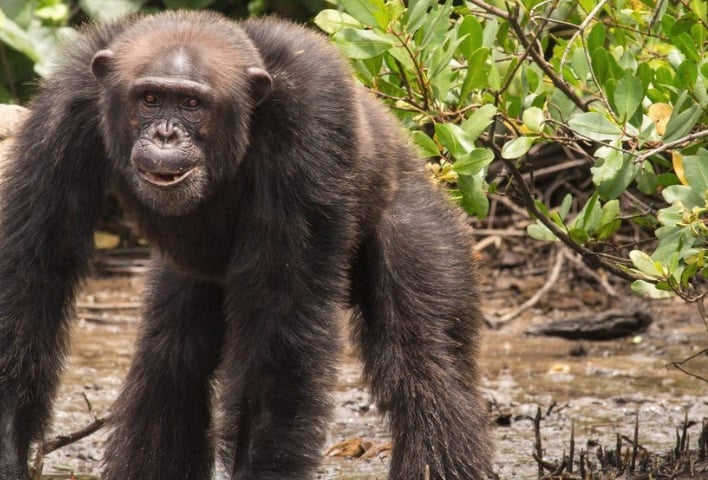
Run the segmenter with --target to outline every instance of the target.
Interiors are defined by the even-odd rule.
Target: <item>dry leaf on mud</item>
[[[326,456],[339,457],[347,457],[358,458],[365,454],[371,448],[371,442],[365,441],[358,437],[355,437],[339,443],[331,447],[325,454]]]

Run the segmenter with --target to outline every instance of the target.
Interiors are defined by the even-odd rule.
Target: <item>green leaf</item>
[[[673,35],[671,38],[671,43],[678,48],[681,52],[685,54],[687,58],[696,63],[700,63],[701,58],[694,42],[690,35],[686,32],[682,32],[677,35]]]
[[[661,27],[663,35],[670,35],[676,22],[676,18],[669,14],[664,14],[661,18]]]
[[[460,175],[475,175],[479,173],[494,160],[494,155],[491,150],[484,148],[476,148],[466,155],[458,159],[452,166],[453,170]]]
[[[642,91],[646,92],[654,77],[654,72],[648,63],[642,63],[638,66],[636,74],[640,81],[642,85]]]
[[[655,70],[654,74],[655,78],[655,82],[658,86],[669,87],[673,87],[674,79],[672,72],[667,66],[661,66]]]
[[[206,7],[212,4],[216,0],[163,0],[163,2],[168,8],[175,9],[201,9]]]
[[[673,292],[664,290],[660,290],[652,283],[642,280],[635,280],[631,285],[631,289],[634,294],[641,297],[648,297],[656,299],[662,299],[671,298],[675,296]]]
[[[643,89],[641,80],[633,75],[628,75],[618,80],[614,93],[614,103],[619,117],[625,121],[632,117],[641,103],[643,96]]]
[[[592,52],[591,59],[592,68],[596,78],[600,85],[603,85],[607,79],[609,74],[609,67],[608,62],[606,59],[609,55],[604,48],[599,48],[594,50],[589,50]]]
[[[0,10],[0,42],[4,43],[14,49],[25,55],[34,62],[38,62],[40,57],[29,37],[27,32],[22,29],[14,22],[5,16],[1,8]]]
[[[600,225],[597,231],[597,238],[600,240],[607,240],[615,233],[620,226],[621,222],[618,217],[620,212],[620,206],[619,201],[615,199],[607,202],[602,208],[602,212],[600,220]]]
[[[561,203],[560,207],[558,211],[559,217],[564,221],[572,207],[573,202],[573,198],[572,194],[568,193],[564,197]]]
[[[698,79],[698,67],[696,63],[691,60],[685,60],[679,66],[676,71],[676,81],[675,88],[692,90]],[[703,85],[702,80],[699,84]]]
[[[347,57],[355,59],[365,59],[374,57],[388,51],[396,42],[394,37],[371,30],[346,28],[333,35],[332,40]]]
[[[605,34],[606,26],[601,22],[597,22],[593,27],[588,35],[587,40],[587,46],[588,52],[594,52],[598,49],[604,49],[605,38]]]
[[[490,53],[490,49],[482,47],[476,50],[467,60],[467,71],[460,92],[460,101],[464,101],[473,90],[482,88],[487,85],[489,73],[491,67],[486,63]]]
[[[436,77],[445,69],[449,68],[451,60],[460,43],[465,39],[461,38],[453,41],[452,36],[449,36],[441,46],[435,50],[434,54],[430,57],[429,72],[430,77],[434,79]]]
[[[445,5],[439,5],[430,12],[424,24],[418,32],[423,34],[418,46],[422,50],[430,46],[435,46],[439,45],[443,42],[448,30],[450,19],[449,17],[452,11],[452,4],[451,0],[446,0]]]
[[[480,136],[488,127],[493,121],[497,113],[497,108],[492,104],[485,104],[480,107],[471,114],[467,119],[462,122],[461,127],[467,134],[471,141],[476,141]]]
[[[572,115],[579,111],[575,103],[566,96],[558,89],[554,89],[548,102],[547,110],[551,118],[559,122],[566,123]]]
[[[668,207],[661,209],[657,214],[657,218],[659,222],[663,225],[671,227],[677,226],[683,219],[683,207],[677,204],[673,204]]]
[[[690,187],[699,195],[703,192],[704,196],[708,194],[708,149],[701,148],[697,155],[687,156],[683,156],[684,171],[684,175]]]
[[[526,136],[522,136],[514,139],[504,145],[501,152],[502,157],[508,159],[515,159],[521,157],[527,153],[533,144],[536,137]]]
[[[588,112],[575,115],[567,122],[571,129],[581,135],[597,141],[617,140],[622,134],[622,129],[607,118],[607,117],[597,112]]]
[[[652,278],[661,278],[664,274],[660,263],[654,260],[652,260],[650,256],[644,252],[639,250],[633,250],[629,253],[629,257],[636,269]]]
[[[480,22],[473,15],[466,15],[463,19],[458,28],[458,35],[465,38],[464,39],[460,46],[460,51],[464,57],[469,59],[472,55],[475,52],[482,47],[483,39],[483,28]]]
[[[320,29],[331,35],[345,28],[361,28],[363,25],[351,16],[338,10],[330,9],[323,10],[315,17],[314,22]]]
[[[573,221],[569,224],[570,231],[576,230],[585,232],[582,235],[587,238],[590,234],[595,232],[600,226],[600,222],[602,211],[599,199],[599,195],[596,191],[589,199]],[[577,232],[575,236],[579,236]]]
[[[680,283],[683,288],[688,287],[690,280],[695,277],[699,270],[698,265],[694,263],[687,266],[680,276]]]
[[[540,133],[543,128],[543,124],[545,121],[543,110],[537,107],[531,107],[525,110],[524,110],[522,118],[524,126],[526,126],[531,132],[536,133]]]
[[[624,72],[615,59],[605,48],[599,48],[591,52],[591,66],[599,83],[607,91],[607,82],[610,80],[615,80],[624,76]]]
[[[633,73],[637,70],[638,64],[637,59],[634,52],[630,51],[629,49],[625,49],[618,62],[619,65],[623,72],[615,78],[619,79],[623,77],[625,73]]]
[[[483,46],[491,49],[496,46],[496,42],[497,34],[499,30],[499,24],[494,16],[486,20],[484,24],[483,35]]]
[[[475,175],[461,175],[458,179],[458,186],[463,194],[462,205],[466,212],[471,215],[474,215],[481,219],[485,218],[488,214],[489,210],[489,201],[485,189],[485,184],[482,173]]]
[[[703,0],[690,0],[690,7],[693,12],[698,18],[704,24],[708,23],[708,4]]]
[[[616,219],[620,212],[620,205],[618,200],[614,199],[607,202],[602,207],[602,213],[600,221],[600,226],[608,224],[612,222]]]
[[[588,77],[589,67],[585,52],[583,48],[575,48],[572,55],[571,59],[571,63],[572,71],[575,75],[580,81],[585,82]]]
[[[615,199],[626,190],[638,172],[640,167],[634,163],[630,157],[615,149],[613,149],[603,158],[599,158],[596,162],[595,166],[591,168],[593,183],[597,186],[597,191],[604,199]]]
[[[83,11],[87,13],[93,19],[103,21],[122,17],[139,11],[144,4],[146,0],[79,0],[79,5]],[[171,8],[199,8],[209,5],[214,0],[205,0],[206,3],[196,0],[193,2],[186,0],[182,1],[178,0],[165,0],[165,5]],[[195,6],[190,5],[194,2]]]
[[[690,226],[679,227],[677,226],[664,226],[657,229],[655,233],[660,240],[659,244],[652,254],[652,259],[656,262],[664,264],[668,264],[673,255],[678,251],[682,254],[692,248],[696,241],[696,237],[694,236]]]
[[[50,21],[50,22],[59,23],[67,19],[70,13],[67,5],[63,3],[57,3],[49,5],[34,10],[34,15],[39,18]]]
[[[517,75],[518,73],[516,68],[519,63],[519,58],[513,57],[507,62],[501,62],[495,63],[500,73],[502,73],[504,78],[502,83],[505,84],[509,81],[509,77],[513,75]],[[516,116],[520,113],[520,109],[517,113],[512,113],[511,109],[509,109],[509,114]],[[516,98],[520,100],[520,96]]]
[[[538,211],[542,214],[547,217],[551,217],[551,211],[548,206],[545,205],[541,200],[535,199],[534,200],[534,205]]]
[[[417,67],[410,55],[409,51],[402,46],[397,44],[387,52],[389,54],[399,62],[403,67],[406,73],[414,77],[418,75]]]
[[[451,155],[456,158],[461,158],[465,156],[475,148],[473,141],[471,141],[465,132],[457,125],[450,123],[445,124],[441,123],[435,123],[435,132],[440,143],[447,148]]]
[[[662,195],[667,202],[671,204],[679,202],[686,208],[691,209],[695,207],[703,207],[705,204],[704,192],[700,192],[696,189],[689,186],[679,185],[673,185],[662,189]]]
[[[413,141],[420,149],[422,153],[425,158],[437,157],[441,156],[437,145],[428,135],[421,131],[413,131],[412,134]]]
[[[636,179],[637,186],[640,191],[646,195],[652,195],[657,193],[658,185],[658,179],[654,171],[653,166],[650,161],[644,161],[641,166],[641,168],[638,173]]]
[[[537,223],[531,224],[527,226],[526,230],[528,235],[532,238],[543,241],[554,241],[554,242],[559,240],[546,226],[537,221]]]
[[[497,90],[501,88],[501,79],[499,70],[499,66],[495,63],[491,63],[487,79],[487,84],[486,86],[488,90]]]
[[[584,229],[580,228],[572,228],[568,230],[568,234],[572,241],[577,244],[583,245],[589,240],[590,236],[588,231]]]
[[[428,11],[432,5],[432,0],[421,0],[416,2],[411,2],[407,11],[407,17],[405,29],[408,33],[414,33],[426,22]]]
[[[700,118],[702,110],[697,104],[692,104],[687,108],[683,109],[684,104],[691,101],[687,91],[683,91],[676,102],[671,116],[666,126],[666,129],[662,140],[667,143],[681,138],[687,135],[693,128]]]
[[[339,3],[350,15],[363,24],[371,26],[377,26],[382,29],[386,29],[390,20],[389,15],[384,0],[340,0]]]

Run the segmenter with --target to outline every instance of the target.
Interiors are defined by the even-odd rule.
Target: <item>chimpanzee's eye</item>
[[[147,92],[143,94],[142,100],[145,105],[149,106],[154,107],[159,105],[159,101],[158,97],[153,93],[151,92]]]
[[[189,97],[184,100],[183,105],[185,108],[192,109],[197,109],[200,105],[201,103],[199,99],[195,97]]]

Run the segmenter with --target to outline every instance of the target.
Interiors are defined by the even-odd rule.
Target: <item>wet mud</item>
[[[483,390],[490,403],[490,419],[497,444],[496,471],[501,479],[518,480],[537,478],[538,467],[532,456],[534,445],[533,419],[539,406],[543,414],[541,428],[545,459],[558,461],[567,448],[571,429],[574,425],[576,450],[593,451],[599,445],[615,445],[617,434],[632,437],[635,417],[639,419],[639,444],[654,452],[670,451],[675,445],[677,430],[688,417],[690,442],[695,443],[703,419],[708,418],[708,384],[666,365],[689,357],[708,344],[705,327],[693,308],[674,300],[651,306],[654,322],[646,332],[629,338],[597,342],[571,341],[549,337],[529,337],[524,334],[526,329],[569,313],[541,307],[524,312],[522,316],[500,329],[485,331],[482,353]],[[73,432],[108,414],[111,403],[117,395],[130,362],[139,321],[139,304],[145,279],[140,275],[120,275],[90,279],[79,296],[71,350],[55,406],[54,427],[49,436]],[[339,383],[335,393],[336,410],[327,441],[328,447],[351,438],[363,439],[376,453],[366,460],[326,455],[317,478],[325,480],[385,479],[389,455],[387,429],[359,376],[360,367],[353,352],[345,352],[342,358]],[[73,472],[78,479],[98,476],[106,429],[51,453],[44,458],[44,478],[67,479]],[[508,307],[509,295],[489,295],[484,310],[491,315]],[[708,371],[708,358],[704,355],[684,366],[705,376]]]

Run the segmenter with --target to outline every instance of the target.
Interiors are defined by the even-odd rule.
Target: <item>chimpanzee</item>
[[[232,480],[293,480],[311,478],[320,458],[330,406],[328,391],[334,380],[339,340],[337,318],[346,307],[354,309],[353,332],[375,400],[389,419],[395,444],[389,479],[483,479],[492,457],[484,404],[477,389],[476,357],[481,317],[468,236],[456,210],[427,179],[420,162],[394,118],[368,92],[354,84],[347,65],[325,39],[299,26],[273,19],[233,22],[213,13],[168,12],[86,27],[64,49],[53,73],[46,78],[16,139],[11,162],[3,176],[0,209],[0,479],[28,480],[27,451],[46,429],[66,347],[74,293],[86,273],[107,184],[114,185],[125,207],[155,248],[142,327],[133,364],[114,408],[104,462],[104,480],[207,480],[221,441],[229,453]],[[224,376],[219,396],[225,419],[216,440],[212,410],[216,367]]]

